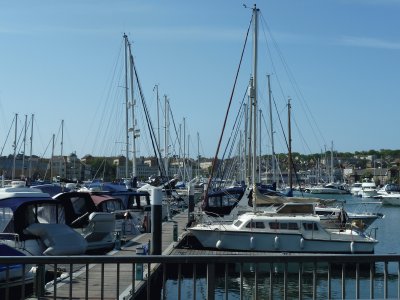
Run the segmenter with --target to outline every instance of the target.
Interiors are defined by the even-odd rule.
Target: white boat
[[[314,209],[315,213],[320,216],[321,220],[326,228],[338,228],[343,227],[347,222],[353,226],[357,226],[359,229],[364,230],[368,228],[373,222],[379,218],[384,218],[383,214],[370,212],[348,212],[342,207],[323,206],[317,205]]]
[[[232,224],[200,224],[187,229],[200,243],[203,247],[223,250],[273,252],[318,253],[345,253],[349,254],[358,253],[373,253],[376,240],[353,228],[345,229],[336,228],[334,229],[327,229],[322,226],[319,215],[303,214],[280,214],[264,212],[251,212],[240,215]]]
[[[349,192],[345,185],[337,183],[333,183],[333,182],[322,186],[318,186],[310,187],[306,188],[305,191],[312,194],[348,194]]]
[[[400,185],[391,183],[384,185],[383,187],[377,190],[377,194],[376,197],[378,198],[382,195],[396,194],[400,193]]]
[[[382,200],[382,205],[395,206],[400,206],[400,193],[391,193],[393,194],[381,195],[380,197]]]
[[[375,182],[371,180],[364,180],[362,183],[361,189],[357,195],[363,198],[370,198],[374,197],[378,195],[377,190],[377,188]]]
[[[353,183],[350,187],[350,193],[354,196],[358,196],[359,193],[361,189],[362,183],[360,182],[357,182]]]

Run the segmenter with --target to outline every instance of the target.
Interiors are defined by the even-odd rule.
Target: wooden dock
[[[122,264],[118,266],[115,264],[108,264],[100,265],[94,264],[87,267],[80,265],[78,270],[75,265],[72,280],[72,289],[70,283],[71,279],[68,275],[64,279],[59,279],[55,288],[53,282],[48,283],[46,287],[45,296],[39,299],[128,299],[132,298],[132,285],[135,284],[134,295],[147,285],[145,280],[140,280],[135,276],[134,264]],[[187,210],[174,216],[171,221],[162,222],[162,255],[170,255],[186,233],[185,229],[188,218],[188,213]],[[145,233],[136,237],[129,241],[118,250],[111,251],[106,255],[119,256],[132,256],[141,255],[137,253],[138,247],[147,246],[151,240],[152,233]],[[175,223],[178,227],[178,239],[174,242],[174,233],[173,226]],[[148,269],[144,266],[143,278],[146,279],[148,275]],[[153,263],[151,273],[159,266]],[[117,274],[119,274],[119,285],[117,285]],[[39,298],[30,298],[34,300]]]

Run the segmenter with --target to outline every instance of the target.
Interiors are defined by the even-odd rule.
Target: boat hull
[[[375,240],[359,239],[355,235],[353,238],[338,234],[337,239],[331,236],[331,239],[307,238],[300,234],[282,234],[259,232],[228,231],[220,230],[215,227],[211,229],[190,228],[188,229],[197,239],[203,247],[207,248],[242,251],[277,252],[314,253],[344,253],[348,254],[357,253],[374,253]]]

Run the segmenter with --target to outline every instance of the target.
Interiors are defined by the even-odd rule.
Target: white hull
[[[349,193],[345,190],[329,188],[319,187],[314,187],[307,190],[312,194],[347,194]]]
[[[280,252],[311,253],[373,253],[377,240],[367,236],[355,229],[326,228],[321,225],[321,221],[319,216],[306,213],[302,214],[259,213],[246,213],[239,216],[233,223],[229,224],[224,223],[218,224],[213,223],[209,224],[199,224],[187,229],[200,243],[204,248],[212,248],[241,251]]]
[[[390,195],[386,195],[382,196],[382,205],[399,206],[400,206],[400,194],[392,194]]]
[[[240,232],[211,229],[204,229],[206,230],[189,229],[192,234],[199,240],[203,247],[208,248],[214,248],[241,251],[279,252],[312,253],[373,253],[375,243],[368,241],[361,241],[346,239],[338,231],[337,238],[332,240],[326,239],[313,238],[309,239],[300,234],[282,234],[259,232]]]

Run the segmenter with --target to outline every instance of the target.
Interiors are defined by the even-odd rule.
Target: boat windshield
[[[240,227],[240,226],[243,222],[240,220],[238,220],[232,224],[236,227]]]
[[[304,225],[303,226],[305,230],[318,230],[318,225],[314,222],[306,222],[302,224]]]
[[[13,218],[13,212],[11,208],[7,207],[1,207],[0,210],[0,232],[5,232],[6,227],[8,226]]]

